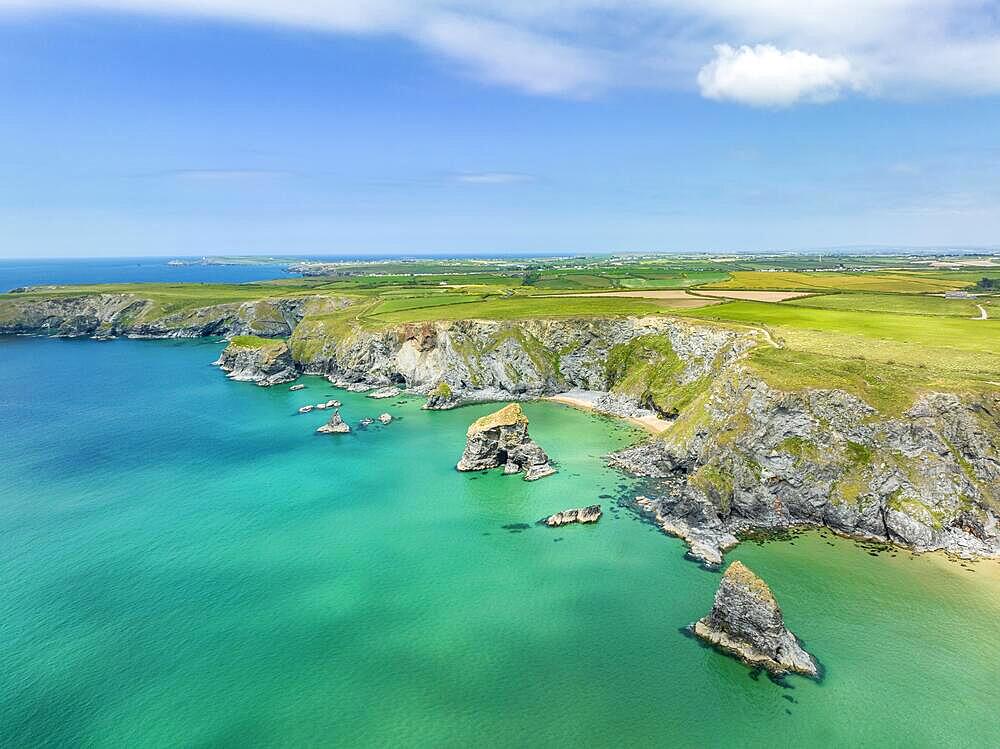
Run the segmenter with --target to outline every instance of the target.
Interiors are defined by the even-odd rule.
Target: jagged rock
[[[550,527],[556,527],[573,523],[579,523],[584,524],[597,522],[602,517],[602,511],[600,505],[594,505],[586,507],[565,510],[549,516],[541,521],[546,525]]]
[[[505,475],[525,471],[525,480],[535,480],[554,473],[555,469],[549,464],[547,455],[528,435],[528,420],[519,404],[514,403],[477,420],[468,428],[466,447],[456,468],[460,471],[476,471],[503,466]]]
[[[344,422],[340,414],[339,409],[336,409],[326,424],[322,425],[315,431],[322,434],[336,434],[349,433],[351,430],[348,424]]]
[[[426,410],[447,410],[458,406],[461,402],[457,395],[446,381],[441,381],[435,388],[428,392],[428,396],[426,401],[422,408]]]
[[[380,388],[369,394],[367,397],[375,399],[384,399],[397,397],[401,392],[399,388],[394,386]]]
[[[805,526],[824,526],[850,536],[895,543],[919,550],[944,550],[964,557],[1000,556],[1000,393],[963,396],[939,393],[923,395],[900,417],[880,417],[871,406],[842,390],[777,391],[739,366],[714,384],[697,424],[687,426],[682,436],[667,435],[627,449],[611,457],[611,465],[650,479],[647,498],[641,504],[664,530],[687,540],[691,555],[710,564],[720,564],[723,553],[743,532]]]
[[[794,634],[785,627],[781,610],[770,589],[765,582],[737,560],[726,570],[716,594],[711,612],[692,626],[693,633],[698,637],[754,667],[762,667],[776,675],[792,672],[817,678],[819,671],[815,660],[802,648]]]
[[[288,382],[297,378],[299,374],[291,355],[288,345],[282,340],[266,339],[250,337],[237,337],[232,340],[215,363],[233,380],[253,382],[261,386],[268,386]]]
[[[392,422],[393,418],[391,414],[387,413],[382,413],[377,419],[383,424],[388,424]]]

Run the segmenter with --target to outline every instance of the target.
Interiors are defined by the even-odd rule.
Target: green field
[[[989,309],[994,306],[994,300],[989,298],[969,299],[947,299],[941,296],[896,294],[842,293],[843,294],[826,294],[790,300],[782,304],[787,305],[838,310],[860,311],[939,316],[948,316],[970,318],[979,316],[978,303]],[[996,312],[1000,315],[1000,306]],[[992,317],[993,311],[987,312]]]
[[[903,293],[934,293],[963,288],[974,284],[977,279],[963,274],[948,275],[940,272],[926,275],[908,272],[813,272],[809,273],[791,272],[750,272],[736,271],[727,280],[709,284],[705,288],[719,289],[815,291],[861,291]]]

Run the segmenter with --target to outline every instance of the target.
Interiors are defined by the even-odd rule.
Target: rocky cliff
[[[741,367],[734,367],[716,380],[709,392],[664,439],[651,441],[612,456],[612,464],[650,479],[649,492],[638,503],[664,530],[687,540],[693,557],[718,565],[725,549],[735,544],[740,533],[802,525],[826,526],[844,534],[902,544],[918,550],[941,549],[967,556],[1000,555],[1000,393],[964,396],[941,393],[926,393],[899,416],[884,416],[863,401],[841,390],[777,391]]]
[[[292,359],[290,350],[283,340],[262,338],[250,336],[238,336],[233,338],[215,363],[233,379],[239,381],[253,382],[264,387],[291,381],[298,377],[298,371]]]
[[[816,662],[802,647],[796,637],[785,626],[782,612],[769,587],[742,563],[736,561],[731,564],[723,576],[715,596],[711,613],[691,626],[696,636],[752,666],[764,668],[776,676],[791,672],[817,677],[819,672]]]
[[[28,293],[6,295],[0,310],[0,334],[38,334],[65,337],[85,337],[108,338],[123,336],[139,338],[183,338],[187,337],[252,335],[266,338],[289,337],[310,307],[344,307],[348,301],[322,297],[294,297],[209,305],[172,310],[170,304],[130,294],[118,293],[38,296]]]

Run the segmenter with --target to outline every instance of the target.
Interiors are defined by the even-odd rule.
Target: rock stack
[[[322,434],[338,434],[351,432],[350,426],[344,422],[340,414],[339,409],[335,409],[327,423],[319,427],[316,431]]]
[[[480,418],[468,428],[465,450],[456,468],[460,471],[476,471],[503,466],[505,474],[525,473],[524,480],[535,480],[556,472],[549,462],[548,455],[528,436],[528,421],[519,404],[511,404],[496,412]]]
[[[731,564],[724,574],[715,596],[711,612],[693,625],[692,630],[697,637],[755,667],[762,667],[777,676],[793,672],[816,678],[820,672],[814,658],[802,648],[795,635],[785,627],[781,610],[767,584],[737,560]]]

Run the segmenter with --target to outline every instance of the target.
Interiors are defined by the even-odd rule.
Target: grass
[[[676,355],[666,335],[645,335],[616,346],[609,351],[606,364],[606,375],[613,391],[633,395],[647,408],[653,408],[661,414],[675,417],[695,399],[707,386],[706,380],[700,379],[685,383],[680,381],[686,364]]]
[[[736,271],[725,281],[706,284],[704,288],[718,289],[816,291],[861,291],[907,293],[932,293],[964,288],[975,283],[974,279],[963,277],[968,274],[922,274],[907,272],[813,272],[807,273],[786,271],[766,273]]]
[[[604,297],[598,298],[517,296],[479,301],[473,301],[433,307],[418,307],[385,312],[377,310],[371,316],[371,321],[389,324],[435,320],[483,319],[505,320],[539,318],[606,317],[657,314],[670,312],[669,300],[659,301],[632,298],[620,299]]]
[[[941,296],[898,294],[852,293],[827,294],[791,300],[783,303],[787,305],[826,309],[938,316],[947,316],[971,318],[980,315],[975,301],[966,299],[947,299]],[[982,300],[978,301],[982,304],[989,304]]]
[[[921,394],[934,391],[965,393],[980,393],[997,389],[985,379],[989,375],[983,374],[978,378],[965,373],[870,360],[865,358],[825,355],[787,348],[760,347],[752,352],[747,361],[749,368],[776,389],[790,391],[810,388],[843,390],[863,400],[883,415],[898,416],[905,412]],[[857,457],[862,457],[863,446],[856,447]]]
[[[684,316],[770,326],[783,335],[786,330],[806,330],[815,332],[864,337],[874,342],[881,341],[908,343],[938,348],[982,352],[988,354],[1000,353],[1000,321],[983,321],[953,318],[927,320],[918,315],[885,313],[873,314],[862,311],[812,308],[799,305],[738,301],[715,306],[686,311]]]

